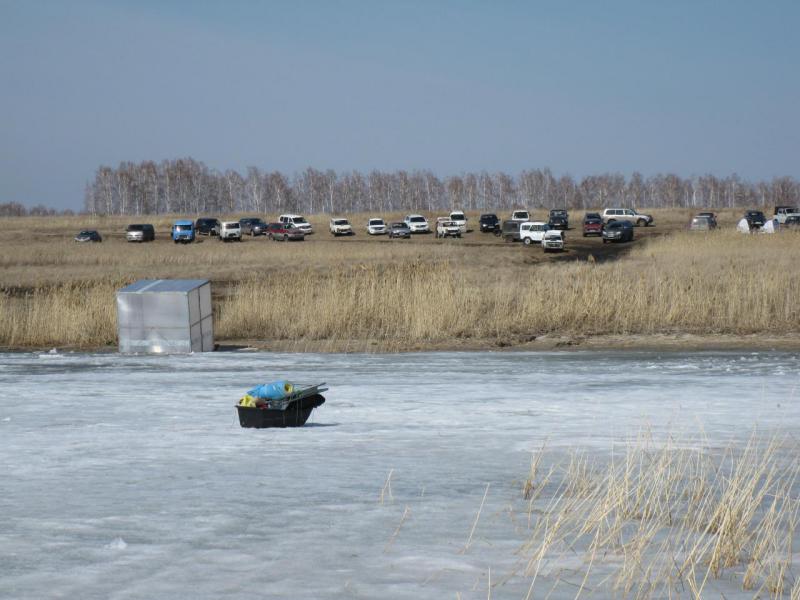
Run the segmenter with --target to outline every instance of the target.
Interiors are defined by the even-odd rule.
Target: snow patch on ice
[[[107,549],[117,551],[125,550],[128,545],[121,537],[117,537],[112,541],[104,546]]]

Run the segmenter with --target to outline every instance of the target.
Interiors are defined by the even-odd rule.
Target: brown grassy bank
[[[747,334],[761,332],[798,332],[800,304],[795,301],[800,291],[800,275],[790,251],[798,242],[797,236],[745,237],[729,234],[702,236],[678,234],[671,238],[656,240],[631,254],[627,259],[598,264],[584,262],[545,264],[515,272],[465,272],[454,262],[371,265],[335,269],[322,278],[311,270],[298,272],[284,285],[254,280],[238,283],[228,301],[220,305],[219,326],[226,336],[248,338],[255,331],[268,331],[274,339],[371,339],[415,342],[445,338],[489,338],[523,334],[562,332],[582,335],[673,332]]]
[[[73,247],[74,253],[51,248],[27,254],[27,269],[51,282],[15,288],[7,284],[0,301],[0,345],[14,347],[69,346],[100,346],[114,342],[116,332],[114,293],[122,284],[155,270],[158,276],[196,276],[204,269],[221,272],[215,280],[216,335],[220,341],[236,339],[326,343],[328,349],[366,349],[366,344],[351,346],[353,340],[376,342],[380,349],[439,347],[445,342],[513,340],[514,344],[543,334],[596,335],[634,335],[681,332],[701,335],[800,334],[800,271],[795,265],[800,236],[792,232],[771,236],[745,236],[729,231],[704,236],[675,231],[669,236],[653,236],[628,248],[630,252],[607,262],[536,260],[542,252],[477,237],[474,246],[413,240],[409,243],[366,240],[362,243],[326,239],[300,244],[280,244],[254,240],[237,246],[211,242],[187,248],[109,244]],[[20,267],[6,256],[4,271]],[[76,282],[69,274],[88,272]]]

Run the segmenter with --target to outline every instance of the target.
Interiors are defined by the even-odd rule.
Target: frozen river
[[[0,598],[486,598],[488,577],[497,582],[512,574],[523,535],[508,516],[520,499],[532,451],[544,445],[557,455],[575,447],[602,454],[644,429],[691,439],[704,435],[711,445],[746,439],[754,432],[800,434],[800,355],[789,353],[438,353],[387,355],[327,355],[230,352],[178,357],[127,357],[111,354],[0,354]],[[253,384],[280,378],[298,382],[328,382],[327,403],[313,412],[308,425],[297,429],[240,429],[233,404]],[[514,575],[491,591],[494,598],[524,598],[529,583]],[[485,493],[486,499],[476,526],[472,528]]]

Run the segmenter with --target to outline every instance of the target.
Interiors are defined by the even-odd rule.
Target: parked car
[[[267,236],[273,241],[303,241],[306,233],[301,229],[292,225],[281,222],[267,224]]]
[[[602,232],[603,243],[612,242],[618,242],[633,241],[634,238],[633,225],[630,221],[623,220],[621,221],[612,221],[606,224]]]
[[[568,212],[564,209],[552,209],[549,213],[549,224],[551,229],[569,230]]]
[[[461,233],[467,233],[467,218],[463,211],[454,211],[449,214],[449,219],[454,222],[459,226]]]
[[[462,233],[461,226],[455,221],[451,220],[447,217],[441,217],[437,219],[436,230],[436,238],[455,237],[460,238]]]
[[[606,208],[603,212],[602,217],[603,223],[609,223],[622,220],[627,221],[637,226],[647,226],[652,225],[654,221],[652,216],[637,212],[635,209],[627,208]]]
[[[551,230],[546,231],[541,242],[542,248],[544,252],[559,251],[559,252],[564,250],[565,239],[563,230],[549,229]]]
[[[195,230],[197,235],[215,236],[219,235],[220,225],[220,221],[215,218],[198,218],[195,222]]]
[[[75,236],[74,240],[77,242],[102,242],[102,238],[98,231],[94,230],[82,230]]]
[[[351,225],[347,219],[343,218],[334,218],[330,219],[329,228],[331,234],[335,236],[344,235],[353,236],[354,232]]]
[[[499,219],[495,213],[488,213],[480,215],[479,224],[479,228],[482,233],[491,232],[498,233],[501,229],[501,224]]]
[[[283,214],[285,215],[280,215],[278,220],[284,224],[293,226],[303,231],[306,235],[314,233],[311,225],[303,216],[294,214]]]
[[[800,216],[800,209],[794,206],[776,206],[774,209],[774,216],[780,224],[785,224],[786,220],[791,216]]]
[[[195,239],[195,233],[196,231],[194,222],[190,220],[177,220],[173,223],[171,236],[175,243],[192,243]]]
[[[223,242],[236,241],[241,242],[242,238],[241,223],[238,221],[226,221],[221,223],[219,238]]]
[[[526,222],[519,225],[519,238],[526,246],[534,243],[538,244],[542,242],[546,232],[550,229],[550,224],[543,222]]]
[[[603,224],[601,214],[589,212],[591,213],[585,213],[583,221],[583,238],[592,235],[602,236]]]
[[[523,221],[506,220],[502,224],[502,231],[501,235],[506,242],[520,241],[520,229]]]
[[[142,242],[153,241],[155,238],[155,231],[152,224],[129,224],[126,229],[126,238],[128,242]]]
[[[765,225],[766,218],[763,212],[759,210],[749,210],[745,212],[743,217],[746,221],[750,229],[750,230],[759,229]]]
[[[409,227],[411,233],[430,233],[430,228],[427,220],[423,215],[412,214],[405,217],[404,221]]]
[[[395,238],[411,238],[411,230],[406,222],[393,222],[389,227],[388,232],[388,236],[390,239]]]
[[[783,227],[793,229],[800,229],[800,214],[796,215],[792,214],[787,216],[783,224]]]
[[[367,233],[370,235],[382,235],[387,233],[387,227],[383,219],[379,218],[369,218],[367,226]]]
[[[254,217],[247,217],[239,220],[241,232],[242,235],[251,235],[251,237],[266,235],[267,224],[260,218]]]
[[[530,213],[526,210],[516,210],[512,212],[511,221],[515,221],[522,222],[530,221]]]
[[[697,213],[696,217],[703,217],[708,218],[710,222],[711,228],[715,229],[717,226],[717,217],[715,213],[710,211],[701,212]]]
[[[715,228],[715,226],[709,217],[701,216],[694,216],[688,226],[689,231],[707,231],[711,230]]]

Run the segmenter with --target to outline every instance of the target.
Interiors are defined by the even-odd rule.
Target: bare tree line
[[[0,203],[0,217],[40,216],[67,215],[75,215],[74,211],[70,209],[66,209],[61,211],[39,204],[29,208],[18,202],[13,202]]]
[[[647,177],[635,172],[629,177],[615,173],[588,176],[575,181],[569,174],[557,177],[548,169],[524,170],[515,177],[503,172],[467,173],[440,178],[428,170],[361,173],[357,171],[338,173],[310,168],[292,175],[249,167],[245,175],[233,170],[222,172],[210,169],[200,161],[187,158],[162,162],[122,163],[116,169],[106,166],[99,167],[92,182],[86,185],[85,211],[92,214],[194,214],[244,213],[263,214],[286,212],[315,213],[383,212],[420,210],[439,211],[457,208],[465,210],[498,210],[518,207],[586,209],[612,205],[649,208],[690,207],[763,207],[800,204],[800,182],[790,177],[775,178],[770,181],[747,182],[735,174],[722,178],[711,175],[682,178],[673,174],[659,174]]]

